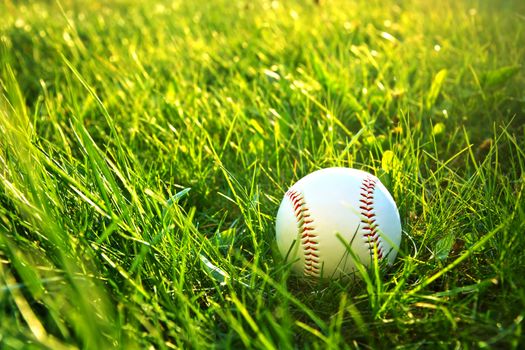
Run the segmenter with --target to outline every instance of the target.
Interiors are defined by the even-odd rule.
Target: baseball
[[[393,198],[377,177],[364,171],[348,168],[326,168],[307,175],[294,184],[285,194],[278,211],[276,221],[276,240],[280,252],[286,260],[292,263],[293,270],[306,276],[329,278],[345,277],[356,271],[356,264],[354,257],[367,266],[371,264],[376,253],[378,259],[392,263],[396,256],[401,239],[401,226],[399,214]]]

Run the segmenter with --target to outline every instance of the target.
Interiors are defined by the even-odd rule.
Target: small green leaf
[[[482,85],[485,87],[494,87],[503,84],[509,80],[521,70],[521,66],[517,65],[512,66],[507,66],[503,67],[493,70],[487,72],[482,75],[480,80]]]
[[[447,69],[442,69],[435,75],[428,93],[426,101],[426,108],[430,110],[435,103],[440,93],[445,79],[447,75]]]
[[[444,123],[438,122],[440,123],[435,124],[433,128],[432,133],[435,136],[441,134],[446,130],[446,127]]]
[[[435,251],[435,255],[438,260],[443,260],[447,258],[451,250],[455,240],[453,234],[449,233],[444,237],[437,242],[436,244]]]
[[[399,161],[394,152],[390,150],[388,150],[383,153],[382,160],[382,169],[386,172],[390,172],[395,169],[399,167]]]

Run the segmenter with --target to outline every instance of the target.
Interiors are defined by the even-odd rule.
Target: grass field
[[[519,0],[485,1],[364,0],[288,1],[123,1],[25,1],[7,0],[0,3],[0,349],[36,349],[307,348],[412,349],[525,348],[525,67],[525,3]],[[403,227],[402,247],[393,266],[379,270],[371,268],[358,280],[310,282],[294,275],[275,249],[275,214],[286,188],[311,171],[330,166],[356,167],[377,174],[398,203]]]

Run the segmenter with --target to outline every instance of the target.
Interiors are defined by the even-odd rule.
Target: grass
[[[7,1],[0,4],[0,347],[9,349],[208,348],[520,348],[524,346],[525,288],[525,200],[525,77],[522,66],[525,55],[525,7],[521,1],[442,1],[436,6],[424,1],[299,1],[69,1]],[[369,268],[359,280],[313,283],[294,276],[275,250],[274,223],[277,207],[288,186],[311,171],[330,166],[356,167],[377,174],[399,204],[404,239],[394,265],[386,269]]]

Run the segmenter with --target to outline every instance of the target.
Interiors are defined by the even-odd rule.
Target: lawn
[[[519,0],[367,1],[333,0],[257,1],[7,0],[0,3],[0,349],[167,349],[182,348],[377,349],[524,348],[525,344],[525,96],[525,3]],[[288,186],[312,171],[333,166],[359,168],[377,175],[393,196],[399,208],[403,231],[400,251],[392,266],[371,267],[353,279],[316,281],[294,275],[275,247],[275,215]]]

